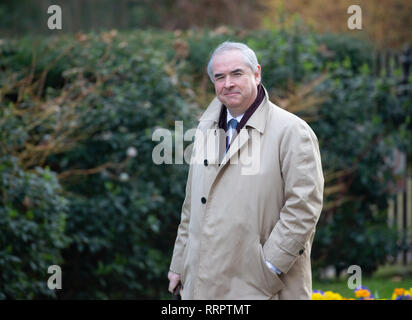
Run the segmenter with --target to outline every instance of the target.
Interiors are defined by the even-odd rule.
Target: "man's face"
[[[216,95],[221,102],[228,108],[232,116],[237,116],[245,112],[255,99],[257,95],[257,86],[260,82],[260,66],[258,66],[258,71],[254,73],[251,69],[245,62],[240,50],[231,50],[218,54],[213,58],[212,67],[215,89]]]

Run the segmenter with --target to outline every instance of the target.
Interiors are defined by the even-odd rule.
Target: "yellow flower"
[[[313,293],[312,296],[312,300],[325,300],[325,296],[320,293]]]
[[[396,288],[393,293],[392,296],[392,300],[395,300],[399,297],[405,296],[403,297],[408,298],[412,295],[412,288],[408,289],[410,290],[406,290],[403,288]],[[408,297],[406,296],[410,296]]]
[[[364,289],[360,289],[360,290],[355,291],[355,294],[356,298],[369,298],[370,296],[370,292],[368,290]]]
[[[397,288],[394,290],[394,294],[398,296],[402,296],[405,292],[405,289],[403,288]]]
[[[337,293],[330,291],[326,291],[325,293],[325,297],[326,299],[324,300],[341,300],[343,299],[341,295]]]

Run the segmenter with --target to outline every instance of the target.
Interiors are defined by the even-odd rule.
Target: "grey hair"
[[[240,51],[244,59],[246,64],[250,67],[250,69],[254,72],[258,71],[258,61],[255,52],[249,47],[245,44],[236,42],[225,41],[216,48],[213,52],[208,63],[207,68],[207,72],[212,82],[214,83],[213,73],[212,66],[213,60],[216,55],[227,51],[236,50]]]

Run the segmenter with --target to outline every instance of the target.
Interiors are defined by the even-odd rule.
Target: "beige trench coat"
[[[322,207],[324,181],[317,138],[306,122],[270,102],[266,91],[264,100],[247,122],[241,132],[233,137],[231,145],[226,155],[222,150],[222,130],[217,130],[221,104],[216,97],[201,116],[195,140],[186,188],[186,194],[182,209],[170,270],[181,275],[183,287],[182,299],[310,299],[312,291],[310,254],[316,226]],[[266,266],[265,259],[282,271],[280,277]],[[213,141],[221,141],[216,151]]]

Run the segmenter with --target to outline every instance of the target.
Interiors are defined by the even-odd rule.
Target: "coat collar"
[[[269,99],[268,94],[266,88],[263,87],[265,92],[265,96],[262,102],[245,124],[245,126],[249,126],[254,128],[263,134],[266,124],[268,109],[268,105]],[[222,104],[217,97],[215,97],[201,116],[199,121],[211,121],[214,123],[211,125],[217,125],[219,118],[221,110]]]

